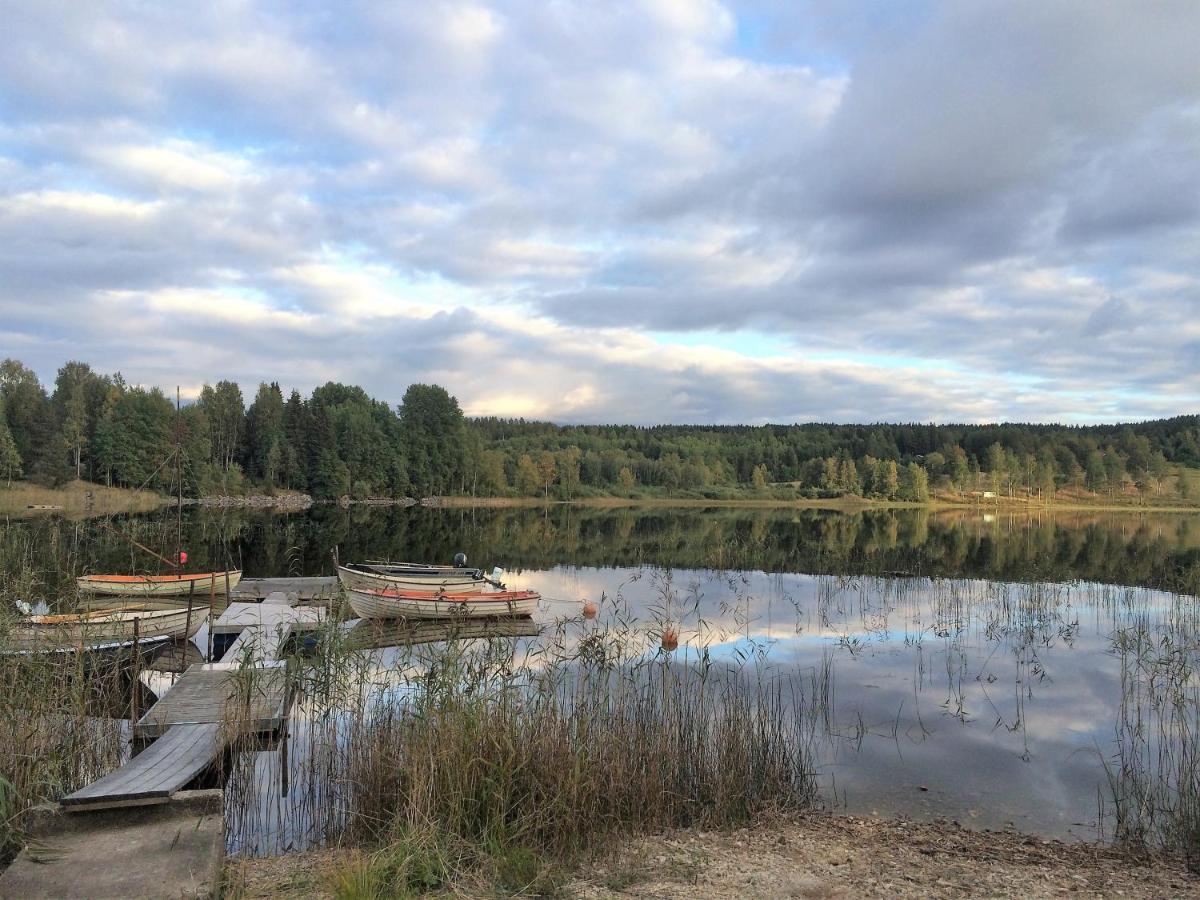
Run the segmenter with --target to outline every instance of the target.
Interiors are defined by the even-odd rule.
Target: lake
[[[706,656],[803,682],[819,695],[820,721],[814,723],[814,757],[824,802],[855,813],[953,819],[973,827],[1007,828],[1066,838],[1092,838],[1115,825],[1110,778],[1128,790],[1173,790],[1180,776],[1176,729],[1194,727],[1197,715],[1197,585],[1200,581],[1200,516],[1162,514],[1076,513],[1038,516],[984,511],[872,510],[854,513],[796,509],[555,507],[518,509],[320,508],[288,514],[188,510],[183,528],[190,569],[242,565],[247,576],[331,574],[334,547],[343,561],[377,558],[448,561],[460,550],[481,567],[504,566],[508,587],[537,589],[546,599],[537,619],[553,632],[557,621],[578,616],[581,597],[601,601],[599,619],[559,632],[580,641],[588,629],[633,625],[641,653],[657,653],[654,636],[664,620],[676,623],[681,634],[677,660]],[[44,520],[9,521],[4,527],[7,569],[23,554],[27,596],[53,601],[70,574],[86,571],[154,571],[124,537],[91,521]],[[174,515],[165,513],[115,520],[113,527],[152,547],[175,548]],[[243,848],[267,852],[303,843],[277,831],[256,836]],[[279,753],[258,760],[264,793],[278,776]],[[385,670],[395,657],[378,649],[375,663]]]

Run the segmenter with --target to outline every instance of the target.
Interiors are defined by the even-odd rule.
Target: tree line
[[[188,495],[296,490],[319,498],[459,494],[490,496],[680,495],[716,498],[750,493],[816,497],[857,496],[922,502],[934,491],[1052,496],[1064,487],[1112,494],[1186,491],[1189,481],[1173,477],[1175,466],[1200,467],[1200,417],[1192,416],[1113,426],[876,424],[868,425],[807,424],[754,426],[569,426],[495,418],[465,418],[455,398],[438,385],[410,385],[398,407],[370,397],[362,388],[329,382],[304,397],[273,382],[260,384],[249,402],[236,382],[225,380],[203,387],[197,400],[179,407],[159,389],[128,384],[120,374],[105,375],[76,360],[61,366],[50,390],[19,360],[0,362],[0,479],[27,478],[50,485],[77,478],[121,486],[174,491],[179,470]]]
[[[195,402],[179,407],[159,389],[130,384],[119,374],[96,374],[87,363],[69,362],[60,368],[51,391],[45,389],[30,368],[11,358],[0,364],[0,479],[23,477],[53,486],[76,477],[112,485],[174,492],[179,474],[187,495],[238,494],[250,489],[305,491],[319,497],[444,494],[461,490],[464,482],[465,421],[456,401],[440,386],[410,385],[398,409],[369,397],[360,387],[326,383],[304,398],[294,389],[286,398],[278,383],[261,384],[248,405],[238,384],[227,380],[204,386]]]

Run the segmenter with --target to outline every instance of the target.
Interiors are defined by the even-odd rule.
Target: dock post
[[[210,584],[209,613],[208,619],[209,625],[207,641],[207,650],[206,659],[211,663],[213,655],[213,634],[212,627],[214,620],[215,592],[215,578],[210,576],[209,580]]]
[[[133,622],[133,680],[131,694],[131,725],[135,725],[140,718],[140,627],[140,617],[134,617]]]
[[[187,615],[184,639],[185,644],[190,640],[191,634],[191,622],[193,609],[195,582],[193,579],[189,586]]]

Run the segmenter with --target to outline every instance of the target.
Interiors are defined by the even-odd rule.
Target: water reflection
[[[904,510],[842,514],[810,510],[581,509],[558,507],[542,510],[321,509],[287,516],[193,513],[184,538],[197,568],[242,563],[248,576],[329,574],[334,545],[343,557],[445,560],[462,549],[479,565],[505,564],[509,587],[536,589],[547,599],[535,622],[488,634],[457,633],[457,643],[490,646],[494,665],[536,670],[550,650],[563,656],[588,651],[597,636],[619,644],[626,659],[659,657],[658,635],[668,622],[680,631],[675,660],[751,667],[798,684],[809,700],[823,798],[855,812],[954,819],[978,827],[1021,829],[1059,837],[1095,837],[1101,809],[1131,829],[1176,828],[1164,812],[1151,822],[1137,810],[1168,810],[1200,768],[1184,739],[1197,731],[1197,585],[1200,581],[1200,518],[1185,515],[1089,514],[1038,516]],[[342,795],[328,746],[314,754],[317,714],[397,701],[435,664],[447,637],[426,626],[384,629],[364,623],[339,630],[346,668],[305,687],[285,746],[242,756],[243,776],[231,780],[231,851],[277,852],[313,842],[312,809],[335,807]],[[141,564],[107,532],[88,524],[44,521],[0,525],[0,564],[22,596],[66,603],[70,575],[83,571],[126,571]],[[145,543],[173,541],[173,524],[165,517],[136,517],[122,526]],[[600,602],[595,622],[578,618],[584,596]],[[1119,786],[1117,810],[1110,801],[1110,784]],[[338,694],[356,684],[358,695]]]
[[[190,510],[184,524],[184,540],[193,570],[242,566],[247,577],[332,574],[332,549],[338,546],[342,559],[393,558],[448,560],[461,549],[478,565],[540,570],[563,564],[590,567],[652,566],[811,573],[973,577],[1002,581],[1097,581],[1195,593],[1200,589],[1200,518],[1194,515],[1117,513],[1013,514],[952,510],[934,513],[926,509],[872,510],[850,513],[808,509],[584,508],[559,506],[543,508],[496,509],[356,508],[322,507],[290,514]],[[71,577],[86,572],[152,572],[156,560],[132,548],[128,540],[92,522],[43,519],[0,523],[0,571],[27,596],[54,601],[71,592]],[[165,514],[124,518],[120,530],[148,546],[174,549],[175,517]]]
[[[1130,701],[1124,687],[1129,663],[1112,650],[1114,638],[1133,625],[1152,632],[1195,612],[1195,599],[1147,589],[1085,583],[1029,584],[981,580],[792,575],[688,569],[564,567],[525,570],[512,581],[550,597],[536,623],[514,623],[494,632],[478,622],[456,636],[470,645],[491,637],[491,653],[509,669],[537,669],[543,659],[577,656],[595,635],[620,646],[624,660],[656,657],[662,623],[675,622],[682,641],[674,662],[752,667],[759,677],[794,681],[807,698],[823,799],[856,813],[945,818],[988,829],[1011,827],[1055,837],[1095,838],[1107,787],[1106,762],[1122,753],[1117,711]],[[299,708],[291,747],[292,801],[277,795],[284,757],[260,753],[254,781],[260,794],[250,826],[237,830],[236,849],[273,853],[312,839],[303,822],[316,797],[330,803],[330,785],[304,782],[313,772],[307,715]],[[435,626],[389,626],[361,623],[348,627],[349,642],[367,650],[351,683],[372,685],[370,702],[392,703],[411,689],[445,649]],[[595,622],[579,619],[579,597],[602,598]]]

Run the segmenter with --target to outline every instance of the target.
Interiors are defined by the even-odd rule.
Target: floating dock
[[[321,626],[326,611],[319,607],[292,607],[283,592],[273,592],[262,602],[233,601],[210,626],[214,635],[235,635],[235,639],[218,662],[192,664],[164,696],[133,725],[134,741],[155,741],[113,773],[61,799],[62,808],[71,812],[161,803],[193,781],[235,743],[250,736],[274,734],[285,724],[290,697],[284,665],[279,659],[291,637]]]
[[[112,773],[52,804],[30,812],[31,841],[0,877],[0,897],[218,897],[224,853],[223,794],[218,790],[189,791],[187,787],[248,738],[278,733],[286,723],[291,696],[283,657],[291,640],[321,626],[328,612],[320,601],[337,593],[336,578],[324,579],[268,579],[246,582],[209,626],[214,636],[231,642],[217,663],[193,662],[133,726],[134,745],[150,744]],[[192,654],[180,652],[184,664]]]

